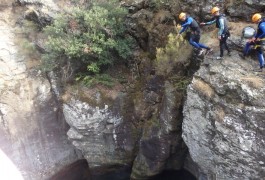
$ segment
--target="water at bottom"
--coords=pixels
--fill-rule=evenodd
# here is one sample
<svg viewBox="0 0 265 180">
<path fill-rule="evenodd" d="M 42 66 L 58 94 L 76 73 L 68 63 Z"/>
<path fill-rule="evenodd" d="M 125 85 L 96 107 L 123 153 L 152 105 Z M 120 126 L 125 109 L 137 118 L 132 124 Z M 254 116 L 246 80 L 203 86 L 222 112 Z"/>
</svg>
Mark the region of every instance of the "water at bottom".
<svg viewBox="0 0 265 180">
<path fill-rule="evenodd" d="M 185 170 L 178 170 L 180 171 L 172 170 L 167 170 L 153 177 L 148 179 L 149 180 L 196 180 L 196 179 L 192 174 Z M 130 170 L 126 170 L 124 171 L 110 172 L 108 173 L 95 176 L 93 176 L 92 175 L 91 180 L 130 180 Z"/>
<path fill-rule="evenodd" d="M 131 167 L 122 167 L 102 168 L 91 171 L 88 166 L 87 162 L 84 160 L 80 160 L 66 167 L 56 174 L 51 178 L 48 180 L 131 180 L 130 177 L 131 171 Z M 196 180 L 196 179 L 192 174 L 185 170 L 178 170 L 180 171 L 172 170 L 168 170 L 151 178 L 144 180 Z"/>
</svg>

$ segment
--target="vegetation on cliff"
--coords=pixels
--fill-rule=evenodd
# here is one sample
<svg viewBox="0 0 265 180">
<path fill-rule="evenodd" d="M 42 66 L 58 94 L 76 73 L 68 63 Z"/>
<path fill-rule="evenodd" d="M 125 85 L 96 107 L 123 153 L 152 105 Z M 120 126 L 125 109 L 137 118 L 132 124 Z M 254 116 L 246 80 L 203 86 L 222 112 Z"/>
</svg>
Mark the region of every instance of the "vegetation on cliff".
<svg viewBox="0 0 265 180">
<path fill-rule="evenodd" d="M 106 68 L 122 60 L 126 60 L 131 53 L 131 49 L 133 42 L 131 38 L 126 34 L 126 30 L 124 24 L 124 19 L 127 14 L 127 9 L 120 7 L 118 0 L 111 0 L 113 1 L 101 2 L 95 2 L 87 7 L 75 7 L 70 11 L 58 14 L 52 25 L 46 27 L 44 31 L 47 36 L 46 49 L 48 53 L 45 53 L 42 59 L 45 65 L 48 70 L 64 66 L 68 66 L 68 73 L 72 73 L 73 69 L 77 69 L 78 72 L 83 72 L 75 79 L 82 80 L 88 85 L 92 85 L 94 83 L 101 83 L 109 85 L 110 79 L 104 72 Z"/>
</svg>

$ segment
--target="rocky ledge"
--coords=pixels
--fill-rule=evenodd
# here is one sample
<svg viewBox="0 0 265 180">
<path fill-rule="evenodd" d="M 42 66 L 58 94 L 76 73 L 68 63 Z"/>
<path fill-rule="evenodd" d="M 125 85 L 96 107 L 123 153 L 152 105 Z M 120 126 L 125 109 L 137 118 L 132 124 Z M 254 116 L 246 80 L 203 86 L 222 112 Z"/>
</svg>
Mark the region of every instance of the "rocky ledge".
<svg viewBox="0 0 265 180">
<path fill-rule="evenodd" d="M 250 58 L 243 60 L 234 52 L 232 57 L 226 57 L 223 61 L 210 60 L 208 66 L 203 66 L 196 72 L 192 81 L 187 90 L 187 99 L 184 106 L 183 134 L 182 136 L 189 149 L 191 157 L 199 166 L 202 173 L 209 179 L 263 179 L 265 175 L 265 106 L 264 97 L 265 73 L 257 73 L 252 70 L 258 67 L 258 60 Z"/>
</svg>

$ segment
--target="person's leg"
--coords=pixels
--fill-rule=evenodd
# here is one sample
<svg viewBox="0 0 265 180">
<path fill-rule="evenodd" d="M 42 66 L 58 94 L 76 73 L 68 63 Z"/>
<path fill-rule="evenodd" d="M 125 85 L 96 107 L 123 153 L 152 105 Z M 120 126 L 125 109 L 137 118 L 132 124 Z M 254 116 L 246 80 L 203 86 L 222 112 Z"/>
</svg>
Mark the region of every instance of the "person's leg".
<svg viewBox="0 0 265 180">
<path fill-rule="evenodd" d="M 198 43 L 198 42 L 200 38 L 200 36 L 198 35 L 192 34 L 190 38 L 189 43 L 198 50 L 198 54 L 196 55 L 201 56 L 202 55 L 204 51 Z"/>
<path fill-rule="evenodd" d="M 220 40 L 219 41 L 220 52 L 220 56 L 219 56 L 215 59 L 219 60 L 223 59 L 223 55 L 225 47 L 225 36 L 222 35 Z"/>
<path fill-rule="evenodd" d="M 212 49 L 209 47 L 199 42 L 200 40 L 200 34 L 199 34 L 195 35 L 194 41 L 198 44 L 198 45 L 202 50 L 202 48 L 207 50 L 205 54 L 206 55 L 210 53 L 211 51 L 212 53 Z"/>
<path fill-rule="evenodd" d="M 206 50 L 211 49 L 198 41 L 200 41 L 200 34 L 199 33 L 194 35 L 194 40 L 193 38 L 194 42 L 196 42 L 199 47 L 201 48 L 208 49 Z"/>
<path fill-rule="evenodd" d="M 228 51 L 228 55 L 231 56 L 231 52 L 229 47 L 227 43 L 228 36 L 226 35 L 224 38 L 224 46 L 227 51 Z"/>
<path fill-rule="evenodd" d="M 264 66 L 264 59 L 263 52 L 260 46 L 259 48 L 258 46 L 257 50 L 258 56 L 260 67 L 261 70 Z"/>
<path fill-rule="evenodd" d="M 198 49 L 200 49 L 200 47 L 195 40 L 196 40 L 195 37 L 196 36 L 192 34 L 190 37 L 189 41 L 190 45 L 192 45 L 194 47 Z"/>
<path fill-rule="evenodd" d="M 200 48 L 203 48 L 208 50 L 211 49 L 207 46 L 201 43 L 197 43 Z"/>
<path fill-rule="evenodd" d="M 223 57 L 224 49 L 224 45 L 225 47 L 224 43 L 225 43 L 222 37 L 219 42 L 220 50 L 220 57 Z"/>
<path fill-rule="evenodd" d="M 250 48 L 250 46 L 256 44 L 253 42 L 247 42 L 243 50 L 243 55 L 246 56 L 248 55 Z"/>
<path fill-rule="evenodd" d="M 195 43 L 191 37 L 189 41 L 190 45 L 191 45 L 196 48 L 199 49 L 200 49 L 200 47 L 196 42 Z"/>
<path fill-rule="evenodd" d="M 252 44 L 253 45 L 256 43 L 252 42 L 247 42 L 244 47 L 243 50 L 243 52 L 238 54 L 240 55 L 239 56 L 243 59 L 245 59 L 248 54 L 249 54 L 249 50 L 252 48 L 250 48 Z"/>
<path fill-rule="evenodd" d="M 193 36 L 194 43 L 195 42 L 198 44 L 200 40 L 200 35 L 201 34 L 197 33 L 198 34 L 194 33 Z"/>
</svg>

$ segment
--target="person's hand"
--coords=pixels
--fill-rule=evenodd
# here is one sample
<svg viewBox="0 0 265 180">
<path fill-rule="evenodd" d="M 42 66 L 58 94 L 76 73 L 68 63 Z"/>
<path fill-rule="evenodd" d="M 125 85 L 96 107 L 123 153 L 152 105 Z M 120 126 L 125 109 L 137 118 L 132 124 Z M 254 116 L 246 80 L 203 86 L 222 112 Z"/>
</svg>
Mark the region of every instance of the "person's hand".
<svg viewBox="0 0 265 180">
<path fill-rule="evenodd" d="M 218 39 L 221 40 L 221 36 L 218 36 Z"/>
<path fill-rule="evenodd" d="M 207 24 L 203 22 L 199 24 L 203 26 Z"/>
<path fill-rule="evenodd" d="M 177 38 L 181 35 L 178 33 L 176 37 Z"/>
<path fill-rule="evenodd" d="M 181 29 L 183 27 L 179 24 L 175 27 L 177 27 L 177 29 Z"/>
<path fill-rule="evenodd" d="M 260 41 L 261 39 L 260 38 L 256 38 L 255 41 Z"/>
<path fill-rule="evenodd" d="M 257 39 L 254 37 L 250 39 L 249 38 L 248 42 L 253 42 Z"/>
</svg>

